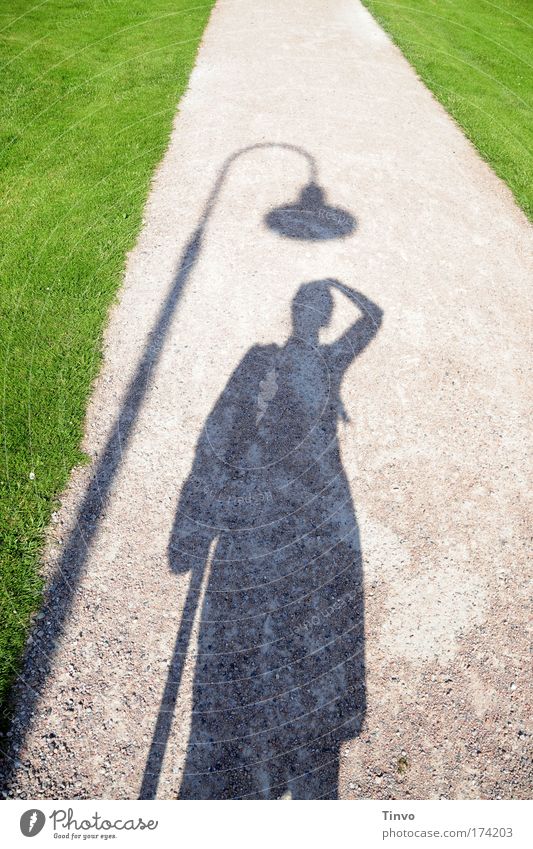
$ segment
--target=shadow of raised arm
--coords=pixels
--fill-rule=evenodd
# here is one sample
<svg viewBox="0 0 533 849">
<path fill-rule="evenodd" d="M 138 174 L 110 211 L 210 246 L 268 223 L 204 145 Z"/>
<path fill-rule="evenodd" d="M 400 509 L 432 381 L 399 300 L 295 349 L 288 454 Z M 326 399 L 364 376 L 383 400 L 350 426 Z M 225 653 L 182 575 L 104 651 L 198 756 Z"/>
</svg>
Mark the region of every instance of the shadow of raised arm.
<svg viewBox="0 0 533 849">
<path fill-rule="evenodd" d="M 383 312 L 380 307 L 361 293 L 350 288 L 337 280 L 329 280 L 329 285 L 341 292 L 359 308 L 361 316 L 334 342 L 327 346 L 329 352 L 333 357 L 337 365 L 343 372 L 359 354 L 363 351 L 376 335 L 380 328 L 383 317 Z"/>
</svg>

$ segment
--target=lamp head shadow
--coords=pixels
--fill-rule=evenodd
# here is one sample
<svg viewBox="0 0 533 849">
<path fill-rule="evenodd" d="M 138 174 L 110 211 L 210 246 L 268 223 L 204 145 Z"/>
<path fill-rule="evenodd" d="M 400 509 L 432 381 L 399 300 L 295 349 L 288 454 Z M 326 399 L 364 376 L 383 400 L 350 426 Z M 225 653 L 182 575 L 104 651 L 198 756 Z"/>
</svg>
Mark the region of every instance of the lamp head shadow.
<svg viewBox="0 0 533 849">
<path fill-rule="evenodd" d="M 356 222 L 353 216 L 345 210 L 339 207 L 332 207 L 326 203 L 324 190 L 314 182 L 310 182 L 302 189 L 296 203 L 278 207 L 270 211 L 265 217 L 265 222 L 269 228 L 285 238 L 315 241 L 329 240 L 348 236 L 355 230 Z"/>
</svg>

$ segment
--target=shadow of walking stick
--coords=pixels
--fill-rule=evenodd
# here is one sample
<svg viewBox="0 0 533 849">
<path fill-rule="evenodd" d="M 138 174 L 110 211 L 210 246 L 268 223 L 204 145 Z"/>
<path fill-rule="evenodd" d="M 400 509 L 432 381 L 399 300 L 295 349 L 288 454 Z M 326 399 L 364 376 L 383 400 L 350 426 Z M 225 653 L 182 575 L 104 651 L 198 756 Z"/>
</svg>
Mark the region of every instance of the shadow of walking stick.
<svg viewBox="0 0 533 849">
<path fill-rule="evenodd" d="M 187 595 L 176 640 L 164 690 L 162 697 L 143 776 L 142 783 L 138 798 L 142 800 L 155 799 L 161 773 L 163 760 L 171 730 L 176 702 L 182 677 L 196 612 L 199 602 L 201 590 L 201 583 L 193 573 L 190 579 Z"/>
</svg>

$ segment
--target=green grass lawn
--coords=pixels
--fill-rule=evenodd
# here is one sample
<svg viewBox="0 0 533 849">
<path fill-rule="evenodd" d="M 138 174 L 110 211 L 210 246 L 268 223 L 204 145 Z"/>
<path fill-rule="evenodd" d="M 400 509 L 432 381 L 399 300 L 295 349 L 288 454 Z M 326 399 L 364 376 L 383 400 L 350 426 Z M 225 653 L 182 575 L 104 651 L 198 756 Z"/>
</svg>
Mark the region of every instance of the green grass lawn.
<svg viewBox="0 0 533 849">
<path fill-rule="evenodd" d="M 0 13 L 0 107 L 1 111 L 0 178 L 3 202 L 0 212 L 1 252 L 0 327 L 1 413 L 0 510 L 0 699 L 5 711 L 6 695 L 24 646 L 29 618 L 40 602 L 41 584 L 38 573 L 38 556 L 55 498 L 62 489 L 72 466 L 83 460 L 79 449 L 88 392 L 99 365 L 102 327 L 122 276 L 125 253 L 134 245 L 151 176 L 166 147 L 177 102 L 184 89 L 214 0 L 69 0 L 4 0 Z"/>
<path fill-rule="evenodd" d="M 507 182 L 517 201 L 529 217 L 533 220 L 533 125 L 531 109 L 533 102 L 533 0 L 409 0 L 363 0 L 365 5 L 402 50 L 422 79 L 457 122 L 500 177 Z"/>
</svg>

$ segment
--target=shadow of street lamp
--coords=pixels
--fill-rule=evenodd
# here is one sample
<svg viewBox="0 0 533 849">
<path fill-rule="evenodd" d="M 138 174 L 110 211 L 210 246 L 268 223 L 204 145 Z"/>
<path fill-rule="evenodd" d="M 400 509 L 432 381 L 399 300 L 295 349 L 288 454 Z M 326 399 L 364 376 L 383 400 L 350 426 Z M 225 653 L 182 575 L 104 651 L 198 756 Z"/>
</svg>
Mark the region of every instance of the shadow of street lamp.
<svg viewBox="0 0 533 849">
<path fill-rule="evenodd" d="M 286 238 L 305 241 L 316 241 L 329 240 L 346 237 L 355 230 L 356 222 L 353 216 L 347 211 L 339 207 L 333 207 L 327 204 L 325 191 L 318 183 L 316 162 L 308 152 L 298 146 L 283 143 L 265 142 L 246 147 L 228 157 L 221 169 L 205 207 L 201 220 L 193 238 L 201 238 L 215 206 L 222 186 L 233 163 L 239 158 L 246 154 L 261 150 L 279 149 L 294 153 L 306 159 L 309 167 L 309 181 L 302 189 L 296 202 L 275 208 L 265 215 L 264 220 L 268 228 Z"/>
<path fill-rule="evenodd" d="M 317 241 L 345 237 L 355 229 L 355 221 L 348 212 L 326 205 L 324 191 L 318 186 L 316 165 L 312 156 L 295 145 L 265 142 L 250 146 L 235 153 L 226 160 L 216 180 L 198 224 L 183 250 L 174 278 L 147 339 L 135 370 L 125 390 L 119 413 L 113 423 L 77 512 L 72 531 L 65 543 L 56 569 L 44 592 L 43 605 L 48 609 L 50 625 L 39 642 L 35 640 L 28 652 L 25 668 L 24 687 L 23 710 L 18 710 L 13 727 L 13 741 L 19 749 L 23 747 L 26 735 L 51 671 L 78 589 L 79 581 L 84 572 L 123 461 L 135 430 L 150 384 L 150 377 L 158 364 L 179 302 L 199 257 L 207 225 L 229 169 L 235 160 L 246 153 L 259 150 L 282 149 L 304 157 L 309 165 L 309 182 L 303 189 L 297 202 L 270 211 L 265 218 L 266 225 L 279 235 L 286 238 Z M 187 596 L 145 770 L 140 798 L 151 798 L 155 796 L 172 721 L 172 711 L 164 708 L 175 703 L 183 668 L 182 647 L 189 644 L 193 615 L 197 605 L 197 587 L 190 583 Z M 8 787 L 16 770 L 15 748 L 3 752 L 2 778 L 4 786 Z"/>
</svg>

